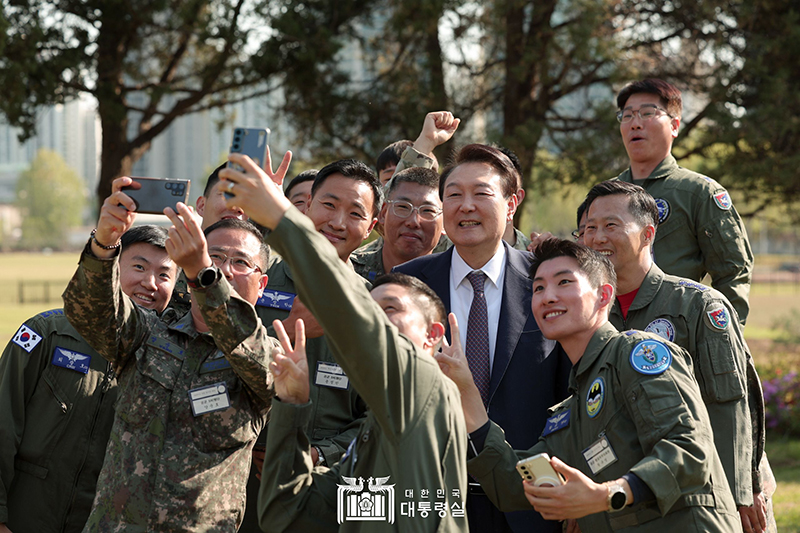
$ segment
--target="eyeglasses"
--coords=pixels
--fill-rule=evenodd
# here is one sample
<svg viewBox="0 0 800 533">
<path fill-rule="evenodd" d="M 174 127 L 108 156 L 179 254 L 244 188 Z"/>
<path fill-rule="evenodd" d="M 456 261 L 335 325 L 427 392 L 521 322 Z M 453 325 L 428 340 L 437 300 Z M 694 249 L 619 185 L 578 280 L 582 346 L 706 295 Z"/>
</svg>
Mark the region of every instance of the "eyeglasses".
<svg viewBox="0 0 800 533">
<path fill-rule="evenodd" d="M 623 124 L 628 123 L 633 120 L 634 116 L 638 116 L 643 121 L 647 121 L 659 115 L 660 112 L 672 118 L 672 116 L 664 109 L 654 104 L 643 104 L 639 110 L 624 109 L 616 113 L 617 121 Z"/>
<path fill-rule="evenodd" d="M 216 267 L 221 269 L 226 262 L 230 261 L 230 268 L 233 273 L 241 275 L 246 275 L 256 271 L 263 273 L 260 267 L 254 264 L 248 259 L 240 257 L 231 257 L 219 252 L 211 252 L 209 255 L 213 263 Z"/>
<path fill-rule="evenodd" d="M 583 235 L 583 231 L 577 230 L 573 230 L 571 233 L 572 237 L 576 240 L 580 239 Z"/>
<path fill-rule="evenodd" d="M 393 213 L 400 218 L 406 218 L 413 214 L 416 210 L 421 220 L 433 221 L 441 214 L 442 210 L 435 206 L 429 204 L 425 204 L 417 207 L 408 202 L 399 200 L 395 201 L 390 200 L 385 203 L 391 204 Z"/>
</svg>

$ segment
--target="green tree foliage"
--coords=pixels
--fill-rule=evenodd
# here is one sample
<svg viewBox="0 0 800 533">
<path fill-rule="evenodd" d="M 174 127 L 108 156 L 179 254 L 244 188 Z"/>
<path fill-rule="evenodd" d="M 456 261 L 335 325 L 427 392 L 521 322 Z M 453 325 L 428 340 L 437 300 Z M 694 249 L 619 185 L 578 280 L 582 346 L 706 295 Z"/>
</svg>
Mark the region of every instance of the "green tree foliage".
<svg viewBox="0 0 800 533">
<path fill-rule="evenodd" d="M 20 175 L 16 187 L 16 204 L 22 214 L 22 235 L 20 244 L 26 248 L 40 248 L 44 247 L 61 248 L 66 243 L 69 230 L 80 225 L 85 201 L 85 188 L 82 179 L 66 163 L 58 154 L 50 150 L 42 149 L 37 154 L 30 167 Z"/>
<path fill-rule="evenodd" d="M 314 83 L 316 63 L 339 50 L 337 37 L 350 31 L 349 23 L 369 2 L 342 1 L 222 0 L 27 0 L 3 2 L 0 45 L 0 84 L 5 89 L 0 108 L 11 124 L 22 128 L 24 137 L 32 135 L 37 111 L 41 105 L 58 103 L 83 92 L 96 97 L 102 132 L 102 156 L 98 195 L 100 202 L 109 194 L 113 178 L 130 173 L 132 166 L 149 148 L 152 140 L 182 115 L 269 93 L 284 75 L 305 75 Z"/>
</svg>

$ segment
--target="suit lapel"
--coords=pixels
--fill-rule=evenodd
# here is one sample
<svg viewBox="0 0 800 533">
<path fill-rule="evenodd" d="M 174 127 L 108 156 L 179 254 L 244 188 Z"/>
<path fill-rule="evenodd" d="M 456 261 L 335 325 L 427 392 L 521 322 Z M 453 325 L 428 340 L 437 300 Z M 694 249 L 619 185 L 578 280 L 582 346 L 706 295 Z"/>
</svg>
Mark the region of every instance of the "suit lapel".
<svg viewBox="0 0 800 533">
<path fill-rule="evenodd" d="M 439 296 L 443 303 L 447 314 L 451 313 L 450 294 L 450 269 L 453 250 L 453 246 L 451 248 L 439 254 L 429 262 L 421 271 L 420 279 L 423 281 Z M 449 321 L 445 318 L 446 338 L 450 341 Z"/>
<path fill-rule="evenodd" d="M 513 355 L 521 334 L 532 312 L 531 307 L 532 284 L 527 271 L 528 265 L 523 254 L 506 245 L 507 258 L 502 300 L 490 384 L 489 396 L 490 402 L 503 377 Z"/>
</svg>

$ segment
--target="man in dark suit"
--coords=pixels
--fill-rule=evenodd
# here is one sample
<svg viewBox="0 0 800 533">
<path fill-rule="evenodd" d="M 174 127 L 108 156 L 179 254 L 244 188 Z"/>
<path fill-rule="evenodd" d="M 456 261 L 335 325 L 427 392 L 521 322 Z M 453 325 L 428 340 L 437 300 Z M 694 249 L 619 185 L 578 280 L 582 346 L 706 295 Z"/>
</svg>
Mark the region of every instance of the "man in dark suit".
<svg viewBox="0 0 800 533">
<path fill-rule="evenodd" d="M 507 222 L 512 219 L 517 207 L 516 186 L 519 176 L 508 157 L 498 150 L 485 145 L 473 144 L 461 148 L 454 163 L 445 169 L 440 181 L 439 192 L 443 205 L 445 231 L 455 246 L 444 253 L 421 257 L 399 266 L 393 270 L 415 276 L 429 285 L 443 301 L 448 311 L 455 314 L 461 327 L 461 342 L 490 418 L 505 430 L 507 440 L 515 447 L 534 445 L 545 426 L 547 408 L 566 398 L 568 372 L 571 366 L 562 350 L 554 342 L 544 339 L 531 312 L 531 280 L 528 274 L 532 258 L 529 253 L 515 250 L 502 241 Z M 477 484 L 471 484 L 467 505 L 470 529 L 474 531 L 511 532 L 560 532 L 560 523 L 544 521 L 536 511 L 502 513 L 493 506 Z"/>
</svg>

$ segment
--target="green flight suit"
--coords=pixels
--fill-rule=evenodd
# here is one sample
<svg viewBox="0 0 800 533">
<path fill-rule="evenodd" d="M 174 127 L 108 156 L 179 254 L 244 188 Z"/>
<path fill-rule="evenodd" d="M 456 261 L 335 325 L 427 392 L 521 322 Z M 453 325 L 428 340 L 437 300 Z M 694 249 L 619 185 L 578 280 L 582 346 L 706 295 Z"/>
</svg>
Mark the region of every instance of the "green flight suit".
<svg viewBox="0 0 800 533">
<path fill-rule="evenodd" d="M 737 316 L 727 300 L 720 292 L 690 280 L 667 275 L 654 263 L 641 285 L 624 319 L 618 301 L 613 307 L 608 320 L 620 330 L 635 329 L 657 334 L 682 347 L 692 356 L 695 374 L 712 424 L 716 447 L 737 505 L 748 506 L 753 504 L 753 424 L 759 425 L 759 420 L 751 420 L 747 379 L 750 367 L 755 371 Z"/>
<path fill-rule="evenodd" d="M 169 307 L 161 316 L 137 306 L 120 290 L 118 256 L 108 259 L 95 258 L 87 242 L 77 270 L 64 292 L 64 310 L 72 325 L 98 353 L 113 363 L 119 377 L 119 396 L 105 460 L 97 482 L 97 496 L 84 531 L 137 533 L 154 530 L 211 533 L 233 533 L 238 529 L 244 509 L 246 481 L 252 458 L 252 447 L 266 419 L 273 393 L 268 368 L 269 356 L 277 341 L 268 337 L 251 304 L 238 297 L 219 270 L 217 279 L 209 288 L 192 291 L 210 334 L 196 331 L 191 313 L 180 316 Z"/>
<path fill-rule="evenodd" d="M 311 411 L 304 429 L 310 437 L 311 445 L 320 449 L 327 465 L 332 465 L 338 461 L 358 432 L 360 425 L 366 418 L 367 407 L 352 385 L 339 388 L 315 384 L 320 362 L 325 370 L 339 368 L 324 337 L 308 338 L 306 349 L 309 368 Z M 270 334 L 274 336 L 273 320 L 283 320 L 287 318 L 296 293 L 292 273 L 285 261 L 276 254 L 272 254 L 278 257 L 267 272 L 268 284 L 256 307 L 256 311 Z M 257 512 L 257 503 L 260 483 L 254 465 L 247 483 L 247 505 L 240 533 L 260 533 Z M 269 421 L 257 440 L 261 444 L 265 443 L 270 425 Z M 265 461 L 272 460 L 267 454 Z M 322 372 L 319 377 L 323 377 L 327 372 Z"/>
<path fill-rule="evenodd" d="M 469 530 L 463 508 L 467 485 L 466 460 L 466 430 L 457 387 L 441 372 L 434 358 L 420 352 L 390 321 L 365 288 L 361 279 L 343 264 L 328 241 L 316 232 L 306 217 L 291 207 L 268 240 L 291 265 L 300 296 L 327 332 L 334 355 L 370 408 L 367 419 L 340 462 L 330 468 L 312 468 L 305 429 L 311 405 L 291 405 L 274 401 L 267 441 L 266 456 L 276 458 L 265 463 L 259 500 L 260 524 L 265 531 L 432 531 L 452 532 Z M 368 498 L 377 494 L 388 497 L 385 513 L 393 512 L 393 521 L 350 521 L 350 496 Z M 426 498 L 431 510 L 420 513 L 415 504 Z M 437 491 L 442 491 L 441 508 L 437 510 Z M 405 516 L 411 512 L 410 502 L 414 507 L 415 517 Z M 422 498 L 421 491 L 431 491 Z"/>
<path fill-rule="evenodd" d="M 634 331 L 619 333 L 609 322 L 595 332 L 583 355 L 570 374 L 570 398 L 548 410 L 550 417 L 538 443 L 527 451 L 515 452 L 506 442 L 501 428 L 492 423 L 483 448 L 468 464 L 470 474 L 477 478 L 492 501 L 503 511 L 531 509 L 515 466 L 518 459 L 544 452 L 579 470 L 598 483 L 614 480 L 629 472 L 635 474 L 654 494 L 655 500 L 640 502 L 614 513 L 603 512 L 592 514 L 578 520 L 581 531 L 595 533 L 620 529 L 631 532 L 741 532 L 741 522 L 714 445 L 708 415 L 692 372 L 692 359 L 683 349 L 652 334 Z"/>
<path fill-rule="evenodd" d="M 93 350 L 69 323 L 61 309 L 45 312 L 25 321 L 6 347 L 0 360 L 0 476 L 0 523 L 5 523 L 12 532 L 79 533 L 88 519 L 114 416 L 114 405 L 117 395 L 116 379 L 110 363 Z"/>
<path fill-rule="evenodd" d="M 636 182 L 655 198 L 659 211 L 659 222 L 654 244 L 654 260 L 665 273 L 699 282 L 706 274 L 710 275 L 713 287 L 723 293 L 736 310 L 742 323 L 746 321 L 749 310 L 748 300 L 754 260 L 745 227 L 726 190 L 718 183 L 712 179 L 679 166 L 673 156 L 669 154 L 645 180 Z M 630 168 L 617 177 L 623 181 L 634 183 Z"/>
</svg>

